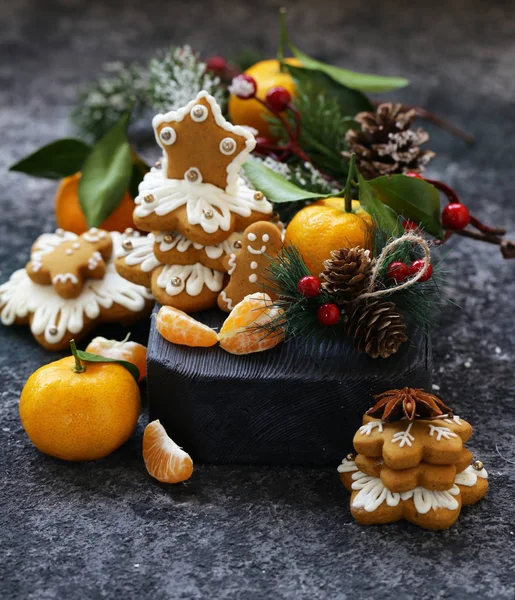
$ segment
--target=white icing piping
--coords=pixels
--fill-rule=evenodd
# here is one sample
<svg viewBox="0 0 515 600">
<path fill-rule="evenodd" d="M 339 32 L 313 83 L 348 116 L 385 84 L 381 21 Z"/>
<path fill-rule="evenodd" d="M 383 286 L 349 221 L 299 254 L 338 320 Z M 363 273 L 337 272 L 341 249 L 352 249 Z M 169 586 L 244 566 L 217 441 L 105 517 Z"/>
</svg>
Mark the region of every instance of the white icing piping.
<svg viewBox="0 0 515 600">
<path fill-rule="evenodd" d="M 342 463 L 338 466 L 337 471 L 340 473 L 351 472 L 358 471 L 359 470 L 354 460 L 350 460 L 346 458 L 342 459 Z"/>
<path fill-rule="evenodd" d="M 255 138 L 249 130 L 243 127 L 233 125 L 224 119 L 220 106 L 217 103 L 214 97 L 209 94 L 205 91 L 201 91 L 197 95 L 195 99 L 191 101 L 184 107 L 175 111 L 171 111 L 165 114 L 158 114 L 153 118 L 152 123 L 155 133 L 156 141 L 163 150 L 163 159 L 162 164 L 164 173 L 167 173 L 167 157 L 164 144 L 157 134 L 157 128 L 163 123 L 181 122 L 190 112 L 193 107 L 201 99 L 205 98 L 209 104 L 214 118 L 217 125 L 227 131 L 235 135 L 242 136 L 245 140 L 245 148 L 235 156 L 231 163 L 227 167 L 227 182 L 226 191 L 230 194 L 236 194 L 238 187 L 238 177 L 240 169 L 244 162 L 248 159 L 256 144 Z"/>
<path fill-rule="evenodd" d="M 152 271 L 162 264 L 155 256 L 153 248 L 155 239 L 153 234 L 149 233 L 147 236 L 139 237 L 130 236 L 124 239 L 131 241 L 132 249 L 127 251 L 123 250 L 123 254 L 125 263 L 130 266 L 140 265 L 141 270 L 147 273 Z"/>
<path fill-rule="evenodd" d="M 53 277 L 52 282 L 54 284 L 61 283 L 65 283 L 69 281 L 73 284 L 78 284 L 78 277 L 71 273 L 65 273 L 63 274 L 58 274 Z"/>
<path fill-rule="evenodd" d="M 408 426 L 405 431 L 400 431 L 394 434 L 392 438 L 392 442 L 395 443 L 399 442 L 399 446 L 401 448 L 405 445 L 411 447 L 412 443 L 415 439 L 413 435 L 410 434 L 410 431 L 413 425 L 412 421 Z"/>
<path fill-rule="evenodd" d="M 441 426 L 436 426 L 429 423 L 429 436 L 436 437 L 436 441 L 440 441 L 442 438 L 449 439 L 458 437 L 456 433 L 452 432 L 449 428 Z"/>
<path fill-rule="evenodd" d="M 383 422 L 381 421 L 370 421 L 364 425 L 359 428 L 359 433 L 363 435 L 370 435 L 370 434 L 376 427 L 378 433 L 382 433 L 383 431 Z"/>
<path fill-rule="evenodd" d="M 240 232 L 235 232 L 230 235 L 227 240 L 219 244 L 206 246 L 193 242 L 183 235 L 176 232 L 172 233 L 162 232 L 156 235 L 156 240 L 159 244 L 159 250 L 162 252 L 167 252 L 174 249 L 180 252 L 187 252 L 192 246 L 197 250 L 204 250 L 209 259 L 218 259 L 225 254 L 229 254 L 233 251 L 235 242 L 241 240 L 243 234 Z M 172 235 L 172 242 L 166 242 L 165 240 L 166 235 Z"/>
<path fill-rule="evenodd" d="M 48 233 L 40 235 L 33 247 L 31 253 L 31 259 L 33 262 L 40 263 L 37 269 L 33 265 L 33 270 L 38 270 L 42 265 L 41 260 L 43 256 L 52 252 L 61 244 L 66 241 L 79 239 L 77 235 L 73 233 L 63 231 L 60 236 L 56 233 Z"/>
<path fill-rule="evenodd" d="M 236 254 L 232 253 L 231 253 L 229 258 L 228 261 L 229 271 L 228 269 L 228 274 L 231 275 L 233 274 L 236 268 Z"/>
<path fill-rule="evenodd" d="M 159 274 L 156 283 L 160 288 L 165 290 L 168 295 L 173 296 L 177 295 L 185 291 L 190 296 L 198 296 L 201 292 L 204 286 L 213 292 L 220 292 L 223 285 L 224 273 L 210 269 L 199 263 L 192 265 L 165 265 Z M 173 281 L 176 277 L 180 280 L 177 285 L 173 285 Z"/>
<path fill-rule="evenodd" d="M 0 286 L 0 320 L 5 325 L 12 325 L 16 319 L 33 315 L 31 330 L 35 336 L 43 334 L 46 341 L 52 344 L 59 343 L 67 332 L 77 335 L 84 327 L 84 318 L 95 319 L 99 316 L 101 308 L 110 309 L 115 303 L 133 312 L 143 311 L 146 301 L 152 299 L 152 294 L 143 287 L 129 282 L 118 275 L 112 260 L 107 262 L 105 277 L 100 280 L 88 280 L 78 298 L 64 299 L 57 295 L 52 286 L 39 285 L 31 281 L 24 268 L 14 272 L 6 283 Z M 113 249 L 119 252 L 123 234 L 112 232 Z"/>
<path fill-rule="evenodd" d="M 266 200 L 254 200 L 255 191 L 247 187 L 242 179 L 238 179 L 235 194 L 231 195 L 209 183 L 194 184 L 184 180 L 166 178 L 163 171 L 152 168 L 145 176 L 139 187 L 139 194 L 135 200 L 136 206 L 134 214 L 138 217 L 143 218 L 153 213 L 159 216 L 164 216 L 185 205 L 189 224 L 199 225 L 208 233 L 213 233 L 219 230 L 228 231 L 231 226 L 231 214 L 236 214 L 243 217 L 250 217 L 252 210 L 269 215 L 272 211 L 272 204 Z M 144 197 L 151 195 L 154 199 L 150 202 L 145 201 Z"/>
<path fill-rule="evenodd" d="M 225 290 L 224 289 L 221 293 L 221 297 L 224 302 L 225 302 L 228 309 L 231 310 L 234 308 L 233 302 L 231 298 L 228 297 Z"/>
</svg>

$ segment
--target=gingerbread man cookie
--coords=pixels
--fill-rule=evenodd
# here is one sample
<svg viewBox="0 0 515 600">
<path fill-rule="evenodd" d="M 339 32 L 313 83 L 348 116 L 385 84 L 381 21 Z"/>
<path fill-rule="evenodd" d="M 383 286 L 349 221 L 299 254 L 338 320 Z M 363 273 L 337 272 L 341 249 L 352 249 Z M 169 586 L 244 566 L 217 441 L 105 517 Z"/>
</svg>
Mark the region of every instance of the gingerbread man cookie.
<svg viewBox="0 0 515 600">
<path fill-rule="evenodd" d="M 229 313 L 243 298 L 250 294 L 262 291 L 266 284 L 266 272 L 270 259 L 276 257 L 283 247 L 281 231 L 276 225 L 263 221 L 251 225 L 244 230 L 241 250 L 237 253 L 230 254 L 225 260 L 225 266 L 230 276 L 230 281 L 218 298 L 218 307 Z M 272 299 L 276 298 L 271 293 Z"/>
<path fill-rule="evenodd" d="M 26 266 L 26 271 L 31 280 L 40 285 L 52 285 L 59 296 L 66 299 L 77 298 L 81 293 L 86 279 L 103 279 L 106 271 L 105 260 L 110 258 L 112 250 L 112 241 L 108 232 L 94 228 L 78 237 L 71 238 L 62 230 L 58 229 L 55 235 L 48 234 L 40 237 L 33 246 L 31 254 L 31 259 Z"/>
<path fill-rule="evenodd" d="M 144 231 L 175 231 L 196 243 L 208 246 L 222 243 L 235 231 L 241 231 L 251 223 L 272 218 L 272 206 L 261 192 L 250 189 L 239 175 L 239 171 L 255 145 L 254 137 L 247 129 L 232 125 L 225 120 L 215 99 L 204 91 L 182 109 L 154 117 L 153 124 L 157 140 L 163 151 L 162 168 L 153 168 L 145 177 L 139 188 L 139 193 L 135 200 L 134 222 L 138 228 Z"/>
</svg>

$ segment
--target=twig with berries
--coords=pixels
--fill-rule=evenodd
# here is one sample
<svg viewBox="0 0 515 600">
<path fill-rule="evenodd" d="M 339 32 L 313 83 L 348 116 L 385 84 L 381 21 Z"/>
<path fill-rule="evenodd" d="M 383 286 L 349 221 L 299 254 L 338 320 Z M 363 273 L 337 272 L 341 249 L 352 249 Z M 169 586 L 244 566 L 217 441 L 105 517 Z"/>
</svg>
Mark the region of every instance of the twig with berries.
<svg viewBox="0 0 515 600">
<path fill-rule="evenodd" d="M 444 236 L 439 243 L 443 243 L 449 239 L 453 234 L 500 246 L 501 252 L 504 258 L 515 258 L 515 242 L 503 238 L 506 234 L 506 229 L 493 227 L 484 224 L 478 218 L 471 215 L 468 209 L 461 201 L 456 191 L 443 182 L 437 180 L 426 178 L 417 173 L 409 172 L 405 175 L 422 179 L 431 184 L 444 194 L 449 203 L 444 208 L 441 215 L 442 225 L 445 230 Z M 476 232 L 466 228 L 470 225 L 479 231 Z"/>
</svg>

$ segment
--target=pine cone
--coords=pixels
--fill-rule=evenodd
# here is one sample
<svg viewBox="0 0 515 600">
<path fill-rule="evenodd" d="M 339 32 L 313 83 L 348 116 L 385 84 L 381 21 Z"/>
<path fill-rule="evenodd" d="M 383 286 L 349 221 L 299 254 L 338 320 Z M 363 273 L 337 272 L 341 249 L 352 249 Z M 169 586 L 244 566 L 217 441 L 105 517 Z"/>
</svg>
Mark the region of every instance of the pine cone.
<svg viewBox="0 0 515 600">
<path fill-rule="evenodd" d="M 436 155 L 430 150 L 421 150 L 420 146 L 428 141 L 430 135 L 422 128 L 412 129 L 410 128 L 416 116 L 416 109 L 404 110 L 401 104 L 384 103 L 378 106 L 376 112 L 362 112 L 356 115 L 355 119 L 361 126 L 361 130 L 349 130 L 346 135 L 348 151 L 343 153 L 346 158 L 350 158 L 351 153 L 356 153 L 356 165 L 365 178 L 369 179 L 388 174 L 396 174 L 408 172 L 423 172 L 426 164 Z"/>
<path fill-rule="evenodd" d="M 323 280 L 325 280 L 322 284 L 323 289 L 329 293 L 336 295 L 340 301 L 347 301 L 359 293 L 367 285 L 373 264 L 373 260 L 370 256 L 370 251 L 359 247 L 347 248 L 331 251 L 331 259 L 324 261 L 325 270 L 320 275 Z"/>
<path fill-rule="evenodd" d="M 352 305 L 347 317 L 346 328 L 347 334 L 353 337 L 358 351 L 365 352 L 372 358 L 380 357 L 387 358 L 396 352 L 402 343 L 407 342 L 406 327 L 403 317 L 398 313 L 395 303 L 373 298 L 366 301 L 358 302 Z"/>
</svg>

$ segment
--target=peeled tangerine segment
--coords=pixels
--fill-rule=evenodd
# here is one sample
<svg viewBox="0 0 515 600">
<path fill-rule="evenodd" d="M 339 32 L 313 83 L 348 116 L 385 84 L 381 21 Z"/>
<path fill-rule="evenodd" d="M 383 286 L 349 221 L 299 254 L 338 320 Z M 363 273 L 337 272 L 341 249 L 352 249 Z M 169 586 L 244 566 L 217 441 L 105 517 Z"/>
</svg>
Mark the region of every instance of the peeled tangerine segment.
<svg viewBox="0 0 515 600">
<path fill-rule="evenodd" d="M 245 354 L 267 350 L 272 348 L 285 339 L 283 331 L 269 333 L 262 326 L 280 317 L 283 311 L 272 306 L 271 298 L 266 293 L 255 293 L 245 297 L 241 302 L 236 305 L 224 323 L 218 335 L 221 347 L 232 354 Z"/>
<path fill-rule="evenodd" d="M 167 435 L 166 431 L 158 419 L 147 425 L 144 432 L 143 439 L 143 457 L 148 473 L 154 478 L 161 482 L 168 483 L 177 483 L 185 481 L 191 477 L 193 470 L 193 463 L 191 457 L 183 450 Z"/>
<path fill-rule="evenodd" d="M 156 320 L 156 326 L 159 333 L 168 341 L 172 343 L 194 347 L 209 347 L 215 345 L 218 340 L 216 332 L 208 326 L 201 323 L 181 310 L 168 306 L 162 306 L 158 312 Z"/>
</svg>

